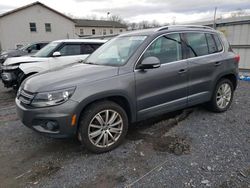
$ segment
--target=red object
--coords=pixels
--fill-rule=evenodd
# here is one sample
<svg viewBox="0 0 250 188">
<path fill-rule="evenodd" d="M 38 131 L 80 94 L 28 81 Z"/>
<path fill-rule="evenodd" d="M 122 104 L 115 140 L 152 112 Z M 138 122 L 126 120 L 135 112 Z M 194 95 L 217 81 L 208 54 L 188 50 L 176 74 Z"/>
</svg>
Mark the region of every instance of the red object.
<svg viewBox="0 0 250 188">
<path fill-rule="evenodd" d="M 234 59 L 235 59 L 235 60 L 238 64 L 240 60 L 240 56 L 237 54 Z"/>
</svg>

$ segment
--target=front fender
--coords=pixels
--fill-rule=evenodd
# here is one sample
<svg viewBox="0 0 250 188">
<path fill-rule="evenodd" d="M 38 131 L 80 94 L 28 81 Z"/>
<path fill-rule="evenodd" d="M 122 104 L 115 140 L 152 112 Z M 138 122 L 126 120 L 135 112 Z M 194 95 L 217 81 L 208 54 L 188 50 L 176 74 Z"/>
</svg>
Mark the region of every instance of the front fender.
<svg viewBox="0 0 250 188">
<path fill-rule="evenodd" d="M 78 117 L 80 117 L 82 111 L 90 104 L 96 101 L 103 100 L 108 99 L 106 98 L 111 98 L 120 97 L 124 99 L 127 103 L 129 108 L 129 113 L 131 114 L 127 114 L 131 117 L 131 122 L 135 122 L 136 120 L 136 105 L 133 101 L 125 91 L 118 90 L 114 91 L 114 90 L 111 92 L 103 92 L 92 95 L 86 98 L 79 103 L 77 111 L 78 113 Z"/>
<path fill-rule="evenodd" d="M 38 62 L 34 63 L 27 63 L 21 64 L 19 65 L 19 69 L 26 75 L 34 72 L 38 73 L 46 71 L 50 68 L 48 67 L 50 66 L 46 65 L 46 62 Z"/>
</svg>

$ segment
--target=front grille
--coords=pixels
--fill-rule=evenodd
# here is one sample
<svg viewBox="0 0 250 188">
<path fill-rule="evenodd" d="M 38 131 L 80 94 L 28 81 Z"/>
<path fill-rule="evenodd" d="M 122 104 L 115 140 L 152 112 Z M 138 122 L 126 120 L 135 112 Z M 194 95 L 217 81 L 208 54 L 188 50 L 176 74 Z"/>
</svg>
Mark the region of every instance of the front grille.
<svg viewBox="0 0 250 188">
<path fill-rule="evenodd" d="M 17 97 L 21 102 L 22 103 L 29 105 L 30 105 L 34 97 L 34 94 L 30 92 L 26 91 L 23 89 L 21 89 L 20 94 L 19 92 Z"/>
</svg>

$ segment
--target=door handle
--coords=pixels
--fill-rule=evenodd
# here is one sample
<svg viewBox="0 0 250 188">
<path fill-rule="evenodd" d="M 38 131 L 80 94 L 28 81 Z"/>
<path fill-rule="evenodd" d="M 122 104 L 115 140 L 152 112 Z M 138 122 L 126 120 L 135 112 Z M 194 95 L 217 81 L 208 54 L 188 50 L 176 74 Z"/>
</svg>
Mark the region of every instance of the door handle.
<svg viewBox="0 0 250 188">
<path fill-rule="evenodd" d="M 184 74 L 183 73 L 187 72 L 187 69 L 181 69 L 177 72 L 180 74 Z"/>
<path fill-rule="evenodd" d="M 219 66 L 223 63 L 219 62 L 215 62 L 214 66 L 215 64 L 215 66 Z"/>
</svg>

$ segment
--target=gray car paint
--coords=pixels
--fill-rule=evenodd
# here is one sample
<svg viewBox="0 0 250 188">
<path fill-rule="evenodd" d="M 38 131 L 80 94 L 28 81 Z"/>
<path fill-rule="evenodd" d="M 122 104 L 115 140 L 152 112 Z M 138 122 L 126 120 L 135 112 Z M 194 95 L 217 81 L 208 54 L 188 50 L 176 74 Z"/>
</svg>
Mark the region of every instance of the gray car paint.
<svg viewBox="0 0 250 188">
<path fill-rule="evenodd" d="M 148 36 L 144 42 L 137 49 L 124 66 L 117 67 L 83 64 L 78 64 L 69 68 L 36 75 L 25 81 L 21 87 L 25 90 L 36 93 L 39 92 L 50 91 L 69 87 L 76 86 L 75 92 L 69 101 L 61 105 L 57 106 L 40 109 L 34 109 L 28 106 L 24 108 L 17 100 L 16 104 L 21 118 L 25 120 L 22 110 L 29 114 L 33 119 L 38 116 L 44 118 L 48 112 L 56 119 L 58 116 L 58 112 L 62 112 L 67 111 L 69 116 L 74 112 L 79 118 L 82 111 L 87 105 L 94 101 L 111 97 L 121 97 L 127 102 L 128 106 L 127 112 L 131 123 L 164 113 L 200 103 L 209 101 L 211 97 L 217 81 L 222 77 L 229 74 L 237 77 L 238 67 L 234 60 L 235 54 L 228 49 L 227 44 L 223 44 L 225 52 L 183 60 L 177 62 L 167 63 L 156 69 L 146 70 L 136 70 L 136 64 L 144 50 L 156 37 L 173 32 L 177 32 L 182 33 L 188 31 L 208 32 L 206 30 L 200 29 L 180 29 L 175 31 L 168 30 L 156 32 L 149 32 Z M 72 131 L 66 132 L 62 130 L 60 135 L 70 135 L 76 132 L 77 127 L 72 127 Z M 74 100 L 77 105 L 69 107 L 66 105 Z M 148 32 L 137 32 L 138 35 L 144 35 Z M 60 126 L 69 127 L 68 123 L 64 123 Z M 220 66 L 215 65 L 216 62 L 220 62 Z M 211 30 L 210 32 L 217 34 L 216 31 Z M 182 73 L 179 72 L 183 69 L 187 70 Z M 126 35 L 134 35 L 132 33 Z"/>
</svg>

